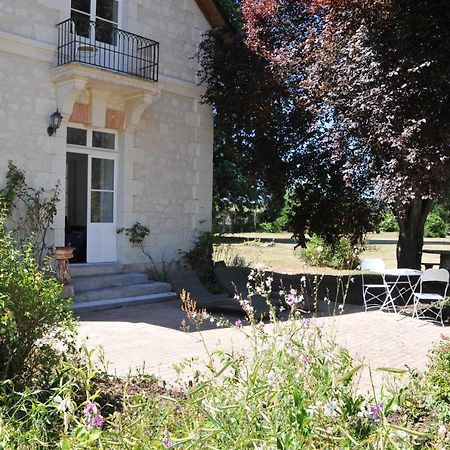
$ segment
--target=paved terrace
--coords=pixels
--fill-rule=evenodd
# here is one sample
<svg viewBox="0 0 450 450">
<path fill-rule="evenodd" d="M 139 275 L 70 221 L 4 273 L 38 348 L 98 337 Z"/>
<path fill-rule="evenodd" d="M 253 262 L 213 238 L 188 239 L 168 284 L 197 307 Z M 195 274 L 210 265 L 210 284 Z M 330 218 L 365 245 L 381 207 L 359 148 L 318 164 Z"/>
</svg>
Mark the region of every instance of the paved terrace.
<svg viewBox="0 0 450 450">
<path fill-rule="evenodd" d="M 198 332 L 185 332 L 180 330 L 181 323 L 185 316 L 179 307 L 179 301 L 170 301 L 161 303 L 128 307 L 81 314 L 80 335 L 86 338 L 89 347 L 102 346 L 107 360 L 110 362 L 109 372 L 124 375 L 145 365 L 145 371 L 156 375 L 170 383 L 175 382 L 177 375 L 173 365 L 186 358 L 197 357 L 201 360 L 206 360 L 207 355 Z M 427 363 L 427 355 L 433 344 L 439 341 L 442 335 L 450 336 L 450 328 L 390 313 L 375 311 L 365 312 L 357 305 L 347 305 L 343 315 L 337 316 L 325 312 L 315 321 L 341 345 L 346 347 L 355 359 L 361 360 L 374 370 L 379 367 L 410 368 L 425 370 Z M 249 346 L 239 331 L 233 328 L 219 328 L 209 323 L 204 326 L 202 333 L 209 351 L 220 348 L 224 350 L 248 351 Z M 360 392 L 373 390 L 368 368 L 361 373 L 358 386 Z M 373 384 L 378 389 L 381 384 L 382 378 L 391 375 L 377 371 L 372 371 Z M 228 315 L 229 320 L 234 321 L 238 316 Z"/>
</svg>

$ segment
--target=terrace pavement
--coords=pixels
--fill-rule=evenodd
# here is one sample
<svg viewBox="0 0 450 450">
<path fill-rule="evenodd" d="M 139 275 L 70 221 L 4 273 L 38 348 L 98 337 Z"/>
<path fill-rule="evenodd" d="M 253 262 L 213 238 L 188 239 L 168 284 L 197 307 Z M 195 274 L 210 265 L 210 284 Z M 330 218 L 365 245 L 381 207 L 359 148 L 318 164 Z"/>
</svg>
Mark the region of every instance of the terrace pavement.
<svg viewBox="0 0 450 450">
<path fill-rule="evenodd" d="M 200 361 L 206 361 L 208 356 L 199 333 L 181 331 L 181 324 L 186 315 L 179 309 L 179 301 L 169 301 L 161 303 L 133 306 L 103 311 L 84 313 L 80 315 L 80 335 L 87 340 L 88 347 L 102 346 L 106 358 L 109 362 L 109 372 L 124 375 L 144 366 L 146 373 L 152 373 L 170 383 L 177 382 L 177 373 L 173 366 L 186 358 L 196 358 Z M 376 311 L 364 312 L 360 306 L 348 304 L 341 315 L 328 314 L 327 311 L 315 319 L 317 325 L 323 328 L 338 344 L 346 347 L 354 358 L 365 363 L 366 367 L 360 374 L 357 387 L 360 392 L 371 391 L 373 385 L 378 392 L 384 377 L 390 377 L 394 375 L 373 369 L 382 367 L 405 368 L 424 370 L 428 360 L 427 355 L 432 346 L 440 340 L 442 335 L 450 337 L 450 328 L 391 313 Z M 249 351 L 250 346 L 238 329 L 233 328 L 220 328 L 213 324 L 207 323 L 203 326 L 202 337 L 209 351 L 219 348 L 223 350 Z M 239 316 L 233 315 L 225 315 L 229 320 L 233 321 Z"/>
</svg>

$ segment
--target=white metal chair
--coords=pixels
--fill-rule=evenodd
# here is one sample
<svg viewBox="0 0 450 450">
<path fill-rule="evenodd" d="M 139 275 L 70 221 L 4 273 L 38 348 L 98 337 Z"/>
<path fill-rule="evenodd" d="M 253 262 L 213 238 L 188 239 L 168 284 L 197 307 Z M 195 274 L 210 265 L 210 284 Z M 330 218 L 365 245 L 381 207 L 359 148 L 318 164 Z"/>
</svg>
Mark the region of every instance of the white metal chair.
<svg viewBox="0 0 450 450">
<path fill-rule="evenodd" d="M 360 268 L 362 272 L 362 291 L 365 311 L 371 308 L 379 308 L 383 305 L 388 294 L 388 287 L 386 284 L 382 275 L 385 269 L 385 265 L 383 259 L 373 258 L 369 258 L 362 261 Z M 367 283 L 366 279 L 368 275 L 373 278 L 374 273 L 379 273 L 383 281 L 377 284 L 371 283 Z M 364 272 L 371 272 L 371 274 L 365 274 Z"/>
<path fill-rule="evenodd" d="M 444 300 L 446 298 L 449 285 L 450 274 L 447 269 L 428 269 L 424 271 L 419 280 L 419 292 L 414 292 L 414 304 L 413 317 L 421 318 L 434 321 L 439 322 L 444 326 L 443 318 Z M 429 292 L 432 287 L 434 291 L 439 287 L 439 293 L 435 292 Z M 424 288 L 428 283 L 433 283 L 432 286 L 429 285 L 425 288 L 427 292 L 423 292 Z"/>
</svg>

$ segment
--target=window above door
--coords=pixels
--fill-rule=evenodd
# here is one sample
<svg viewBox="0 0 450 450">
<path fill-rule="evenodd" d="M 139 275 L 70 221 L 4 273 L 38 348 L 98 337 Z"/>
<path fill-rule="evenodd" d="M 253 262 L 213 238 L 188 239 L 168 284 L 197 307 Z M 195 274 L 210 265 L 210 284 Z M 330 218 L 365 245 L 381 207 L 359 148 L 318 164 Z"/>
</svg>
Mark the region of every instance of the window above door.
<svg viewBox="0 0 450 450">
<path fill-rule="evenodd" d="M 68 126 L 67 131 L 66 143 L 69 145 L 81 146 L 106 150 L 116 150 L 117 140 L 117 134 L 113 132 L 100 131 Z"/>
</svg>

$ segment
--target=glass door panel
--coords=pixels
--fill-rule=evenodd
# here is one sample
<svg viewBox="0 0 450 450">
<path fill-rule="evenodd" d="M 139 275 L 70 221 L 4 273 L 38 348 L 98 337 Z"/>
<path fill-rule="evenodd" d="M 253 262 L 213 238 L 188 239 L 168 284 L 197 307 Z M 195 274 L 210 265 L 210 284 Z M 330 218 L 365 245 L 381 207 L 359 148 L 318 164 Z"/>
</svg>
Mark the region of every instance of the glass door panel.
<svg viewBox="0 0 450 450">
<path fill-rule="evenodd" d="M 116 214 L 115 209 L 116 161 L 111 158 L 105 158 L 94 156 L 90 156 L 89 191 L 89 208 L 87 262 L 107 262 L 116 260 Z"/>
<path fill-rule="evenodd" d="M 96 11 L 96 40 L 108 44 L 116 46 L 117 42 L 117 34 L 115 31 L 118 27 L 119 6 L 117 0 L 102 0 L 104 1 L 97 0 Z"/>
</svg>

